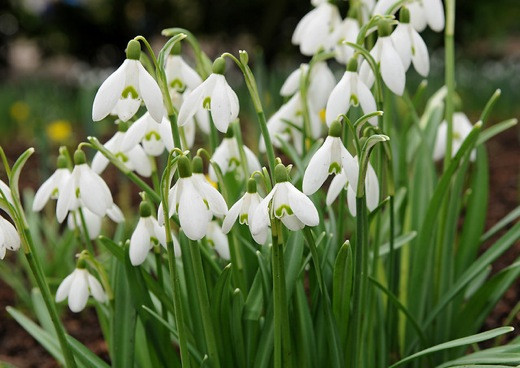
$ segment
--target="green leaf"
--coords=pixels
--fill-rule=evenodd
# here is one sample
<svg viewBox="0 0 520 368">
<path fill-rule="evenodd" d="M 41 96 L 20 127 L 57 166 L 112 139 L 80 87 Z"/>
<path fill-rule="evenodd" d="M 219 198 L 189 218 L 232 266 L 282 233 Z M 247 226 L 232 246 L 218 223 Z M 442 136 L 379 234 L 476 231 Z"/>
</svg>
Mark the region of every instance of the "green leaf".
<svg viewBox="0 0 520 368">
<path fill-rule="evenodd" d="M 353 265 L 352 250 L 349 242 L 347 241 L 341 247 L 335 261 L 333 272 L 332 306 L 334 315 L 338 325 L 340 338 L 340 341 L 344 344 L 348 335 L 350 308 L 351 295 L 353 287 Z"/>
<path fill-rule="evenodd" d="M 484 143 L 495 136 L 510 128 L 514 126 L 518 123 L 518 120 L 513 118 L 514 119 L 509 119 L 496 124 L 484 130 L 477 141 L 476 146 L 480 145 Z"/>
<path fill-rule="evenodd" d="M 495 329 L 477 334 L 454 340 L 431 347 L 427 349 L 421 351 L 403 359 L 392 365 L 389 367 L 392 368 L 397 367 L 403 364 L 413 360 L 419 357 L 435 352 L 453 348 L 456 347 L 468 345 L 495 338 L 496 337 L 513 331 L 515 329 L 511 327 L 502 327 Z"/>
<path fill-rule="evenodd" d="M 24 166 L 29 158 L 34 152 L 34 148 L 31 147 L 24 152 L 17 160 L 13 166 L 11 171 L 11 175 L 9 179 L 9 185 L 12 193 L 15 198 L 20 198 L 19 189 L 19 178 L 22 170 Z"/>
</svg>

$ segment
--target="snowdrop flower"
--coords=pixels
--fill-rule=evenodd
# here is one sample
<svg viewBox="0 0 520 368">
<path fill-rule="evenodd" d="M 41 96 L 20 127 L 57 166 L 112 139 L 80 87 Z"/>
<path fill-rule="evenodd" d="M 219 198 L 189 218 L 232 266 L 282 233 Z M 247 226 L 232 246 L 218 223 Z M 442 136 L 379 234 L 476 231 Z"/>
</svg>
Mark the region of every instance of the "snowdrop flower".
<svg viewBox="0 0 520 368">
<path fill-rule="evenodd" d="M 270 224 L 271 219 L 278 218 L 290 231 L 296 231 L 301 229 L 306 226 L 317 226 L 319 223 L 319 215 L 312 201 L 304 194 L 295 188 L 289 181 L 287 170 L 283 164 L 278 164 L 275 169 L 275 174 L 276 183 L 271 192 L 260 202 L 252 218 L 251 231 L 254 237 L 266 232 Z"/>
<path fill-rule="evenodd" d="M 461 112 L 456 112 L 453 116 L 453 127 L 452 150 L 452 157 L 456 155 L 466 137 L 469 135 L 473 127 L 467 116 Z M 433 156 L 434 160 L 438 160 L 444 157 L 445 155 L 447 140 L 447 122 L 443 121 L 438 128 L 434 147 Z M 473 162 L 476 157 L 476 152 L 474 149 L 471 154 L 470 158 Z"/>
<path fill-rule="evenodd" d="M 220 257 L 226 260 L 230 260 L 230 256 L 229 243 L 227 237 L 224 233 L 221 228 L 216 221 L 209 221 L 208 225 L 206 237 L 208 242 L 215 250 Z"/>
<path fill-rule="evenodd" d="M 239 178 L 243 178 L 244 174 L 242 169 L 238 170 L 242 164 L 238 143 L 236 138 L 232 134 L 232 130 L 228 130 L 228 136 L 224 138 L 221 143 L 216 149 L 212 157 L 212 159 L 220 168 L 223 174 L 235 171 Z M 261 170 L 261 166 L 257 157 L 247 146 L 243 145 L 244 152 L 247 160 L 247 170 L 250 174 L 257 170 Z M 218 181 L 215 171 L 210 164 L 209 171 L 209 175 L 212 181 Z"/>
<path fill-rule="evenodd" d="M 84 217 L 87 230 L 90 240 L 96 239 L 100 235 L 101 231 L 102 221 L 103 217 L 99 216 L 95 214 L 85 207 L 80 207 Z M 81 234 L 84 234 L 84 228 L 83 228 L 79 211 L 70 212 L 67 218 L 67 225 L 70 230 L 74 230 L 78 228 Z M 119 207 L 115 203 L 111 208 L 107 210 L 107 215 L 110 219 L 116 223 L 120 223 L 124 221 L 124 217 L 122 212 Z"/>
<path fill-rule="evenodd" d="M 224 216 L 227 212 L 227 205 L 221 194 L 208 182 L 202 172 L 202 159 L 198 156 L 194 158 L 194 174 L 192 175 L 191 165 L 187 157 L 181 156 L 178 161 L 179 178 L 175 185 L 170 189 L 168 198 L 169 202 L 169 217 L 178 214 L 180 224 L 187 237 L 192 240 L 200 240 L 206 235 L 209 223 L 213 216 Z M 158 214 L 160 224 L 164 221 L 162 206 L 160 206 Z"/>
<path fill-rule="evenodd" d="M 327 194 L 326 201 L 327 206 L 331 205 L 343 189 L 347 186 L 347 200 L 348 208 L 352 216 L 356 216 L 356 196 L 359 171 L 357 156 L 355 156 L 354 159 L 355 169 L 348 171 L 343 170 L 340 174 L 335 176 L 331 183 Z M 365 191 L 367 208 L 372 211 L 376 208 L 379 203 L 379 185 L 377 176 L 371 164 L 369 162 L 368 165 L 365 181 Z"/>
<path fill-rule="evenodd" d="M 89 295 L 92 295 L 99 303 L 105 303 L 108 299 L 99 281 L 89 273 L 85 267 L 84 262 L 80 259 L 77 268 L 62 281 L 56 293 L 56 302 L 61 302 L 68 298 L 68 304 L 71 311 L 77 313 L 83 310 L 87 303 Z"/>
<path fill-rule="evenodd" d="M 57 162 L 57 169 L 41 186 L 37 191 L 34 198 L 32 209 L 36 212 L 41 211 L 46 204 L 50 199 L 57 199 L 60 192 L 65 184 L 69 178 L 71 174 L 70 170 L 68 169 L 67 160 L 64 155 L 59 155 Z"/>
<path fill-rule="evenodd" d="M 370 53 L 379 65 L 382 78 L 384 82 L 392 92 L 400 96 L 403 94 L 405 85 L 405 70 L 399 55 L 390 36 L 391 30 L 390 26 L 386 21 L 381 21 L 378 26 L 378 31 L 379 37 L 376 42 Z M 366 60 L 361 66 L 360 75 L 361 78 L 370 89 L 374 82 L 374 73 Z"/>
<path fill-rule="evenodd" d="M 0 260 L 5 258 L 7 248 L 11 251 L 17 251 L 20 247 L 21 242 L 20 237 L 15 227 L 7 220 L 0 216 Z"/>
<path fill-rule="evenodd" d="M 103 82 L 98 91 L 93 102 L 92 119 L 95 121 L 103 120 L 107 115 L 113 113 L 118 116 L 120 120 L 126 121 L 136 114 L 143 100 L 147 109 L 155 120 L 160 122 L 164 114 L 163 100 L 161 91 L 156 81 L 145 69 L 139 60 L 141 50 L 139 41 L 132 40 L 128 43 L 127 50 L 127 58 L 119 68 Z"/>
<path fill-rule="evenodd" d="M 85 207 L 95 214 L 101 217 L 105 215 L 109 209 L 113 207 L 113 200 L 110 190 L 107 185 L 100 176 L 91 169 L 86 162 L 86 158 L 83 151 L 77 150 L 74 155 L 74 160 L 75 166 L 71 175 L 63 185 L 63 189 L 58 193 L 57 208 L 57 218 L 60 223 L 64 220 L 68 212 L 77 209 L 81 205 Z"/>
<path fill-rule="evenodd" d="M 356 163 L 341 141 L 342 125 L 336 120 L 331 125 L 328 136 L 323 144 L 316 152 L 311 159 L 305 171 L 303 179 L 302 190 L 306 195 L 310 195 L 316 192 L 323 184 L 330 174 L 338 174 L 343 170 L 349 171 L 358 169 Z"/>
<path fill-rule="evenodd" d="M 108 141 L 104 145 L 107 150 L 111 152 L 132 171 L 136 171 L 140 175 L 146 177 L 150 177 L 152 172 L 152 167 L 151 162 L 147 155 L 141 146 L 137 144 L 128 150 L 123 149 L 123 143 L 126 139 L 128 126 L 126 122 L 119 122 L 118 127 L 119 131 L 115 133 L 113 137 Z M 100 174 L 104 171 L 110 161 L 99 151 L 95 155 L 92 164 L 92 168 L 95 173 Z"/>
<path fill-rule="evenodd" d="M 252 178 L 248 180 L 247 191 L 242 198 L 241 198 L 231 207 L 222 224 L 222 231 L 227 235 L 238 218 L 239 224 L 244 224 L 248 225 L 251 231 L 251 219 L 252 219 L 256 209 L 262 200 L 262 197 L 257 192 L 256 181 Z M 268 235 L 267 228 L 255 235 L 253 235 L 253 239 L 259 244 L 264 244 Z"/>
<path fill-rule="evenodd" d="M 397 51 L 402 61 L 405 70 L 408 70 L 412 61 L 417 72 L 424 77 L 428 75 L 430 66 L 429 61 L 428 49 L 418 32 L 414 29 L 410 23 L 410 13 L 408 9 L 403 7 L 400 12 L 400 22 L 390 36 Z"/>
<path fill-rule="evenodd" d="M 440 33 L 444 28 L 445 25 L 444 10 L 443 4 L 441 0 L 417 0 L 409 4 L 410 20 L 413 27 L 420 32 L 424 30 L 427 25 L 433 30 Z"/>
<path fill-rule="evenodd" d="M 183 126 L 187 124 L 197 111 L 209 110 L 213 119 L 214 124 L 218 130 L 224 133 L 227 131 L 230 122 L 234 120 L 238 117 L 239 109 L 239 103 L 237 95 L 231 88 L 227 82 L 223 74 L 225 69 L 225 59 L 218 57 L 213 64 L 213 73 L 187 96 L 185 98 L 179 112 L 178 120 L 179 126 Z"/>
<path fill-rule="evenodd" d="M 151 156 L 158 156 L 162 154 L 165 148 L 170 152 L 174 147 L 171 125 L 169 120 L 165 116 L 159 124 L 154 120 L 147 111 L 143 116 L 136 120 L 128 129 L 122 140 L 120 148 L 123 152 L 128 152 L 137 146 L 141 143 L 145 153 Z"/>
<path fill-rule="evenodd" d="M 132 265 L 137 266 L 144 262 L 149 251 L 156 245 L 162 245 L 166 250 L 166 237 L 165 228 L 159 225 L 158 221 L 152 216 L 152 209 L 149 203 L 143 201 L 140 206 L 140 218 L 130 240 L 129 255 Z M 174 246 L 175 255 L 179 256 L 181 253 L 180 245 L 176 237 L 172 233 L 172 238 Z"/>
<path fill-rule="evenodd" d="M 309 79 L 308 94 L 307 93 L 309 107 L 315 114 L 319 115 L 320 111 L 324 109 L 330 94 L 336 84 L 336 80 L 332 72 L 325 61 L 314 63 L 309 76 Z M 308 73 L 309 65 L 307 64 L 302 64 L 298 69 L 292 72 L 281 87 L 280 94 L 285 97 L 289 97 L 300 91 L 300 83 L 303 73 Z M 318 138 L 321 132 L 320 130 L 313 131 L 313 137 Z M 321 128 L 319 124 L 316 128 Z"/>
<path fill-rule="evenodd" d="M 301 53 L 307 56 L 312 56 L 321 49 L 328 51 L 332 49 L 334 44 L 334 33 L 336 29 L 340 24 L 342 20 L 338 8 L 327 1 L 315 2 L 316 7 L 304 16 L 297 25 L 292 37 L 292 44 L 299 45 Z"/>
<path fill-rule="evenodd" d="M 338 62 L 343 64 L 347 64 L 349 60 L 353 57 L 354 53 L 354 49 L 344 43 L 347 42 L 355 43 L 359 33 L 360 29 L 359 23 L 357 19 L 350 17 L 348 17 L 343 20 L 341 24 L 338 28 L 335 35 L 335 45 L 334 49 L 335 53 L 335 58 Z"/>
<path fill-rule="evenodd" d="M 326 113 L 326 119 L 328 126 L 337 119 L 339 115 L 347 113 L 351 106 L 356 106 L 360 105 L 364 114 L 375 112 L 377 109 L 375 100 L 370 90 L 360 78 L 357 72 L 357 60 L 353 57 L 348 64 L 347 70 L 340 81 L 331 93 L 327 102 Z M 373 125 L 377 125 L 377 117 L 373 117 L 368 120 Z"/>
</svg>

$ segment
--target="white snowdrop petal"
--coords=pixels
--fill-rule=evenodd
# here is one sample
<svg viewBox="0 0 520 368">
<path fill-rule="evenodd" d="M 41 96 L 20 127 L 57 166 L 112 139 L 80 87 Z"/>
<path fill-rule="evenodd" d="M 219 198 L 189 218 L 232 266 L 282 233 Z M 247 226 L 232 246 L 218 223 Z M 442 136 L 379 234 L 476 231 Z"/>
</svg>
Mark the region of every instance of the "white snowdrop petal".
<svg viewBox="0 0 520 368">
<path fill-rule="evenodd" d="M 377 176 L 374 169 L 370 163 L 369 163 L 366 176 L 365 185 L 366 201 L 368 209 L 372 211 L 378 206 L 379 202 L 379 185 Z"/>
<path fill-rule="evenodd" d="M 446 121 L 443 121 L 439 126 L 437 132 L 433 153 L 433 157 L 435 161 L 439 160 L 444 157 L 446 149 L 447 131 L 447 125 Z"/>
<path fill-rule="evenodd" d="M 127 153 L 130 161 L 132 162 L 133 169 L 140 175 L 144 177 L 150 177 L 152 172 L 152 167 L 151 162 L 147 155 L 141 146 L 137 145 L 131 150 Z"/>
<path fill-rule="evenodd" d="M 166 243 L 166 236 L 165 227 L 159 225 L 158 221 L 154 219 L 152 219 L 153 225 L 153 229 L 154 235 L 162 246 L 166 249 L 167 244 Z M 176 238 L 175 238 L 172 233 L 172 238 L 173 240 L 178 242 Z M 177 256 L 177 251 L 176 254 Z"/>
<path fill-rule="evenodd" d="M 233 225 L 236 221 L 239 215 L 242 205 L 243 201 L 243 197 L 242 197 L 230 208 L 227 214 L 224 219 L 222 226 L 222 230 L 224 234 L 228 234 L 231 229 Z"/>
<path fill-rule="evenodd" d="M 342 172 L 334 177 L 330 184 L 328 192 L 327 191 L 326 202 L 327 206 L 330 206 L 344 188 L 347 182 L 347 178 L 343 170 Z"/>
<path fill-rule="evenodd" d="M 183 126 L 187 124 L 199 109 L 204 111 L 202 104 L 205 97 L 206 92 L 209 81 L 212 76 L 211 76 L 195 89 L 190 92 L 186 95 L 182 104 L 179 110 L 178 121 L 178 126 Z"/>
<path fill-rule="evenodd" d="M 98 151 L 94 156 L 91 166 L 92 169 L 95 173 L 100 174 L 105 170 L 109 163 L 109 161 L 102 153 Z"/>
<path fill-rule="evenodd" d="M 392 40 L 387 36 L 382 44 L 381 65 L 381 72 L 383 80 L 392 92 L 400 96 L 403 94 L 405 85 L 405 71 L 400 57 L 392 46 Z"/>
<path fill-rule="evenodd" d="M 410 23 L 412 24 L 413 28 L 417 30 L 418 32 L 422 32 L 426 27 L 427 23 L 426 18 L 424 12 L 424 8 L 417 2 L 413 2 L 407 5 L 410 12 Z"/>
<path fill-rule="evenodd" d="M 80 196 L 82 201 L 87 208 L 95 214 L 102 217 L 106 214 L 107 209 L 111 207 L 113 203 L 110 191 L 103 179 L 84 164 L 86 166 L 84 169 L 79 182 Z"/>
<path fill-rule="evenodd" d="M 136 120 L 129 128 L 125 135 L 120 148 L 124 152 L 131 150 L 134 147 L 145 137 L 146 131 L 149 126 L 148 119 L 152 119 L 147 111 L 143 116 Z"/>
<path fill-rule="evenodd" d="M 71 311 L 77 313 L 84 309 L 88 301 L 89 293 L 86 270 L 82 269 L 78 269 L 72 282 L 70 288 L 68 296 L 68 304 Z"/>
<path fill-rule="evenodd" d="M 349 184 L 347 187 L 347 204 L 349 211 L 354 218 L 356 215 L 356 194 L 354 189 L 353 189 L 352 185 Z"/>
<path fill-rule="evenodd" d="M 296 217 L 298 216 L 292 215 L 286 215 L 281 218 L 281 222 L 290 230 L 293 231 L 297 231 L 303 229 L 306 225 Z"/>
<path fill-rule="evenodd" d="M 323 144 L 312 157 L 305 171 L 303 179 L 302 189 L 305 194 L 310 195 L 314 193 L 323 185 L 329 174 L 329 168 L 331 164 L 331 149 L 333 141 L 332 137 L 328 136 Z"/>
<path fill-rule="evenodd" d="M 43 208 L 50 198 L 53 192 L 56 187 L 57 172 L 55 172 L 42 184 L 36 193 L 34 199 L 32 209 L 33 211 L 37 212 L 43 209 Z"/>
<path fill-rule="evenodd" d="M 410 30 L 411 26 L 408 24 L 404 24 L 400 23 L 395 29 L 390 36 L 394 46 L 402 62 L 404 69 L 408 70 L 411 62 L 412 54 L 412 47 Z"/>
<path fill-rule="evenodd" d="M 86 208 L 84 208 L 83 211 L 84 216 L 89 237 L 91 240 L 95 239 L 100 235 L 102 223 L 102 217 L 95 214 L 90 211 Z M 80 231 L 83 232 L 83 228 L 84 227 L 80 226 Z"/>
<path fill-rule="evenodd" d="M 229 88 L 225 79 L 223 75 L 219 75 L 215 77 L 216 79 L 216 83 L 211 95 L 211 114 L 216 128 L 222 133 L 226 133 L 230 122 L 233 120 L 233 113 L 231 103 L 229 99 L 227 88 Z"/>
<path fill-rule="evenodd" d="M 101 120 L 110 114 L 116 105 L 124 88 L 125 78 L 125 74 L 128 60 L 125 60 L 121 66 L 104 81 L 97 92 L 93 102 L 92 115 L 92 120 L 97 121 Z"/>
<path fill-rule="evenodd" d="M 202 174 L 199 174 L 202 176 L 195 182 L 195 186 L 199 191 L 202 196 L 208 203 L 209 208 L 214 214 L 218 216 L 222 216 L 226 214 L 228 210 L 227 205 L 224 199 L 220 193 L 214 187 L 210 185 Z"/>
<path fill-rule="evenodd" d="M 327 102 L 326 109 L 326 120 L 329 127 L 333 120 L 337 119 L 339 115 L 347 113 L 349 109 L 350 105 L 350 99 L 352 92 L 352 87 L 350 81 L 351 72 L 345 72 L 341 80 L 331 92 Z"/>
<path fill-rule="evenodd" d="M 17 251 L 20 247 L 21 242 L 20 237 L 15 227 L 7 220 L 1 217 L 0 216 L 0 220 L 3 224 L 1 226 L 4 238 L 3 246 L 12 251 Z"/>
<path fill-rule="evenodd" d="M 441 0 L 423 0 L 424 11 L 428 24 L 433 31 L 439 32 L 443 30 L 445 25 L 444 10 L 443 5 Z"/>
<path fill-rule="evenodd" d="M 145 260 L 151 247 L 150 236 L 146 226 L 144 218 L 140 218 L 136 227 L 132 235 L 130 240 L 129 255 L 132 265 L 137 266 L 143 263 Z"/>
<path fill-rule="evenodd" d="M 277 183 L 269 194 L 263 199 L 257 207 L 255 211 L 252 219 L 250 219 L 250 229 L 253 236 L 261 233 L 262 232 L 266 231 L 269 225 L 270 221 L 268 208 L 269 204 L 275 193 L 277 188 Z"/>
<path fill-rule="evenodd" d="M 290 97 L 299 90 L 300 83 L 300 79 L 302 74 L 302 66 L 306 72 L 308 65 L 303 63 L 299 68 L 293 71 L 287 78 L 283 84 L 280 90 L 280 95 L 286 97 Z"/>
<path fill-rule="evenodd" d="M 69 293 L 72 283 L 73 280 L 75 276 L 75 271 L 72 272 L 72 273 L 65 277 L 58 287 L 55 298 L 56 302 L 61 302 L 66 299 Z"/>
<path fill-rule="evenodd" d="M 248 169 L 249 173 L 251 174 L 256 171 L 261 171 L 261 166 L 257 156 L 250 148 L 244 145 L 243 147 L 247 161 Z"/>
<path fill-rule="evenodd" d="M 317 226 L 319 223 L 319 215 L 317 210 L 313 202 L 304 194 L 295 188 L 292 184 L 287 184 L 288 192 L 288 198 L 289 204 L 295 216 L 303 223 L 308 226 Z"/>
<path fill-rule="evenodd" d="M 114 203 L 107 211 L 107 216 L 113 221 L 117 223 L 120 223 L 124 221 L 124 216 L 120 208 Z"/>
<path fill-rule="evenodd" d="M 56 211 L 57 219 L 59 223 L 62 223 L 68 213 L 71 202 L 74 198 L 75 195 L 74 172 L 67 180 L 64 184 L 63 188 L 60 192 L 58 197 Z"/>
<path fill-rule="evenodd" d="M 413 62 L 414 67 L 418 73 L 424 77 L 426 77 L 429 73 L 430 66 L 428 50 L 426 45 L 424 41 L 420 35 L 416 31 L 412 31 L 412 35 L 414 50 L 411 57 Z"/>
<path fill-rule="evenodd" d="M 161 91 L 157 83 L 153 77 L 149 74 L 139 61 L 137 61 L 137 65 L 139 77 L 139 89 L 147 109 L 151 116 L 156 122 L 160 123 L 165 113 L 165 110 L 163 104 L 163 100 Z"/>
<path fill-rule="evenodd" d="M 214 222 L 210 222 L 208 226 L 209 227 L 208 232 L 208 239 L 212 241 L 215 250 L 220 257 L 226 260 L 230 260 L 230 253 L 228 240 L 226 235 L 222 231 L 218 225 Z M 210 234 L 210 229 L 211 229 L 211 233 Z"/>
<path fill-rule="evenodd" d="M 89 288 L 90 292 L 92 295 L 98 302 L 103 303 L 107 301 L 107 297 L 100 282 L 93 276 L 89 274 L 87 276 Z"/>
<path fill-rule="evenodd" d="M 197 191 L 188 178 L 183 188 L 182 195 L 180 196 L 179 207 L 178 211 L 180 224 L 187 237 L 193 240 L 200 240 L 205 236 L 207 229 L 209 208 L 208 209 L 201 196 Z"/>
<path fill-rule="evenodd" d="M 364 114 L 366 114 L 377 111 L 376 103 L 374 97 L 368 87 L 361 80 L 357 80 L 357 88 L 359 103 L 362 109 Z M 377 126 L 377 117 L 373 117 L 369 119 L 370 124 Z"/>
</svg>

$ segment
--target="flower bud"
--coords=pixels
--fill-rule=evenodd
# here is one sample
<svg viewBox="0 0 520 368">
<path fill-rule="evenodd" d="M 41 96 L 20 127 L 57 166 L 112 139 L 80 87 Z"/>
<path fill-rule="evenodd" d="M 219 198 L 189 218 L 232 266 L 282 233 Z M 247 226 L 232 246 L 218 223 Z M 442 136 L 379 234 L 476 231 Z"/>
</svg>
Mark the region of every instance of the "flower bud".
<svg viewBox="0 0 520 368">
<path fill-rule="evenodd" d="M 251 178 L 248 180 L 247 187 L 247 192 L 252 194 L 257 192 L 257 184 L 255 180 L 256 179 Z"/>
<path fill-rule="evenodd" d="M 224 58 L 223 57 L 220 57 L 216 58 L 213 64 L 212 70 L 214 74 L 224 74 L 226 65 L 226 62 Z"/>
<path fill-rule="evenodd" d="M 152 209 L 150 204 L 146 201 L 142 201 L 140 204 L 139 209 L 139 213 L 142 218 L 150 217 L 152 213 Z"/>
<path fill-rule="evenodd" d="M 278 164 L 275 168 L 275 172 L 274 174 L 276 183 L 286 182 L 289 181 L 289 178 L 286 167 L 282 164 Z"/>
<path fill-rule="evenodd" d="M 328 135 L 334 137 L 341 137 L 342 133 L 342 127 L 341 123 L 337 120 L 334 120 L 331 124 L 329 130 Z"/>
<path fill-rule="evenodd" d="M 203 161 L 201 157 L 199 156 L 195 156 L 192 161 L 192 169 L 193 173 L 197 173 L 198 174 L 203 173 Z"/>
<path fill-rule="evenodd" d="M 184 178 L 191 177 L 192 173 L 191 166 L 189 159 L 185 156 L 181 156 L 178 160 L 178 164 L 179 174 L 180 178 Z"/>
<path fill-rule="evenodd" d="M 77 149 L 74 154 L 74 164 L 77 165 L 85 164 L 86 162 L 86 158 L 85 154 L 81 149 Z"/>
<path fill-rule="evenodd" d="M 139 41 L 133 39 L 131 40 L 130 40 L 127 46 L 126 53 L 127 59 L 134 60 L 139 60 L 141 51 L 141 46 Z"/>
</svg>

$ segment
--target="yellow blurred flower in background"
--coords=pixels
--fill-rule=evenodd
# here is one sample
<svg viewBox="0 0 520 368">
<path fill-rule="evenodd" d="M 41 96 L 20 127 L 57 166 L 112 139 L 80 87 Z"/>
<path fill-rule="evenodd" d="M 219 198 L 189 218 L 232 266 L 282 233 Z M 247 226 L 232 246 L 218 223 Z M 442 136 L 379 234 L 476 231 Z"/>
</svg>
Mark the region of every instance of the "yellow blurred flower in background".
<svg viewBox="0 0 520 368">
<path fill-rule="evenodd" d="M 15 120 L 19 123 L 25 122 L 28 118 L 30 113 L 30 109 L 28 104 L 23 101 L 16 101 L 11 105 L 10 110 L 9 109 L 11 118 Z"/>
<path fill-rule="evenodd" d="M 46 130 L 48 136 L 53 142 L 60 143 L 67 141 L 71 137 L 72 133 L 72 128 L 71 123 L 67 120 L 62 119 L 58 119 L 53 121 L 47 125 Z"/>
</svg>

